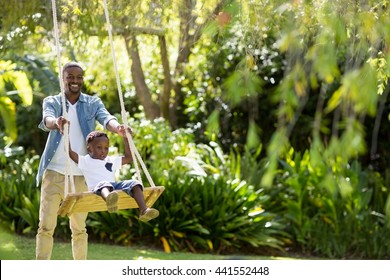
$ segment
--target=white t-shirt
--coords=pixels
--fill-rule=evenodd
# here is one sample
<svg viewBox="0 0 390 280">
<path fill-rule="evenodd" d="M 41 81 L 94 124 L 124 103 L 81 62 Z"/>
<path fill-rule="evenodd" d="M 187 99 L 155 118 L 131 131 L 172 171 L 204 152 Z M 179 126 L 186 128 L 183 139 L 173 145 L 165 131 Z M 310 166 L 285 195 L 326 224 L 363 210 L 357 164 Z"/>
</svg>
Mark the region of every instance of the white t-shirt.
<svg viewBox="0 0 390 280">
<path fill-rule="evenodd" d="M 88 154 L 84 156 L 79 156 L 78 167 L 82 172 L 85 178 L 89 191 L 92 191 L 96 185 L 100 182 L 104 181 L 111 182 L 115 182 L 115 175 L 116 171 L 120 169 L 122 165 L 122 156 L 116 156 L 112 157 L 108 156 L 103 160 L 91 158 L 89 154 Z"/>
<path fill-rule="evenodd" d="M 69 140 L 72 146 L 72 150 L 81 155 L 87 154 L 86 144 L 84 137 L 82 133 L 77 114 L 76 108 L 77 102 L 74 104 L 67 103 L 69 107 L 68 113 L 68 117 L 70 122 L 69 133 Z M 48 169 L 53 170 L 62 174 L 65 174 L 66 167 L 68 156 L 65 154 L 64 137 L 61 137 L 61 139 L 57 149 L 52 159 L 47 168 Z M 83 175 L 75 163 L 69 158 L 71 171 L 71 175 Z"/>
<path fill-rule="evenodd" d="M 71 125 L 69 127 L 69 140 L 72 146 L 72 150 L 81 155 L 87 154 L 87 148 L 83 134 L 81 130 L 80 124 L 76 109 L 77 102 L 74 104 L 67 103 L 69 107 L 68 113 L 68 117 Z M 53 170 L 59 172 L 57 173 L 65 174 L 66 164 L 68 159 L 69 159 L 71 171 L 70 171 L 72 175 L 76 175 L 81 176 L 83 174 L 79 168 L 77 168 L 77 164 L 72 160 L 65 153 L 64 137 L 61 137 L 61 139 L 57 149 L 52 159 L 47 167 L 47 169 Z"/>
</svg>

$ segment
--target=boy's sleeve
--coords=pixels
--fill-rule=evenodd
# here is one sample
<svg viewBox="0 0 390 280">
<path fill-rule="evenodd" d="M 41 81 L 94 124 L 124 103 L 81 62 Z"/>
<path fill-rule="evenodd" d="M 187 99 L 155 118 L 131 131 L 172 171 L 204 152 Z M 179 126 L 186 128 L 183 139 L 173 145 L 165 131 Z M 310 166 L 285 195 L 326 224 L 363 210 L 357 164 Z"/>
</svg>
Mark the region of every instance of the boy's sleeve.
<svg viewBox="0 0 390 280">
<path fill-rule="evenodd" d="M 86 160 L 85 156 L 83 156 L 79 155 L 78 162 L 78 168 L 83 171 L 84 170 L 86 169 L 87 163 L 86 165 Z"/>
<path fill-rule="evenodd" d="M 115 170 L 115 171 L 120 169 L 122 165 L 122 157 L 120 156 L 114 156 L 116 157 L 112 158 L 113 166 L 113 170 Z"/>
</svg>

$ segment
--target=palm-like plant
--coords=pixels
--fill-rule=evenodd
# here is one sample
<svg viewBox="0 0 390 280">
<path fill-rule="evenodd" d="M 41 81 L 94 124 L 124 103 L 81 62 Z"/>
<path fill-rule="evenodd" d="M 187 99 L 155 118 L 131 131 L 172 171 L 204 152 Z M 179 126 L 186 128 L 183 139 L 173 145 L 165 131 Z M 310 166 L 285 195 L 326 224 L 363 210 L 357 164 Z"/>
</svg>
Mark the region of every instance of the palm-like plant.
<svg viewBox="0 0 390 280">
<path fill-rule="evenodd" d="M 3 124 L 5 128 L 5 134 L 3 137 L 7 144 L 12 142 L 16 140 L 17 136 L 16 115 L 16 105 L 10 96 L 16 93 L 20 97 L 22 104 L 27 106 L 32 104 L 32 89 L 26 74 L 24 72 L 17 70 L 16 64 L 15 64 L 10 61 L 0 61 L 0 113 Z"/>
<path fill-rule="evenodd" d="M 24 57 L 16 57 L 11 60 L 0 60 L 0 114 L 1 118 L 0 125 L 4 127 L 4 134 L 0 134 L 1 138 L 5 145 L 9 145 L 15 142 L 18 136 L 17 113 L 17 109 L 18 105 L 27 107 L 33 104 L 34 95 L 38 92 L 43 92 L 46 94 L 52 94 L 59 91 L 58 79 L 55 73 L 49 69 L 47 63 L 33 56 L 26 56 Z"/>
</svg>

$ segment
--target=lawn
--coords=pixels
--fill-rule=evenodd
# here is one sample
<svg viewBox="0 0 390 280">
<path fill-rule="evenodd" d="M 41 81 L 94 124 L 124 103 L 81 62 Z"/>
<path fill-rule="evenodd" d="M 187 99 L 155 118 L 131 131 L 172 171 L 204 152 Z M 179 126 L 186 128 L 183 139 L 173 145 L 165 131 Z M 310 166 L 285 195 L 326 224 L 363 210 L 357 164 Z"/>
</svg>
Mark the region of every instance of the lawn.
<svg viewBox="0 0 390 280">
<path fill-rule="evenodd" d="M 283 258 L 277 258 L 264 256 L 228 255 L 196 254 L 184 252 L 178 252 L 166 253 L 163 251 L 150 248 L 133 246 L 129 247 L 94 243 L 89 243 L 88 254 L 88 259 L 93 260 L 154 260 L 214 260 L 235 259 L 268 260 L 281 259 Z M 35 238 L 30 238 L 13 234 L 1 228 L 0 231 L 0 260 L 35 260 Z M 72 258 L 71 247 L 70 242 L 63 242 L 55 241 L 52 256 L 52 260 L 71 260 Z"/>
</svg>

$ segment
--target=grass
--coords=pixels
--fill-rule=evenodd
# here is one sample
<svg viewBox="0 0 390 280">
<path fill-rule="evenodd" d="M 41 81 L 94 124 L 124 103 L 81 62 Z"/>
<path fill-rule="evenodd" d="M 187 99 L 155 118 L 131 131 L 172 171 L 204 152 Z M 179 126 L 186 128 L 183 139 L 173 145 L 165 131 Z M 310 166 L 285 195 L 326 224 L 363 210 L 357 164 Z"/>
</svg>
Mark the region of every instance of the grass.
<svg viewBox="0 0 390 280">
<path fill-rule="evenodd" d="M 130 247 L 93 243 L 89 243 L 88 250 L 88 259 L 91 260 L 173 260 L 215 260 L 234 259 L 265 260 L 286 259 L 288 258 L 277 258 L 264 256 L 228 255 L 196 254 L 185 252 L 179 252 L 165 253 L 164 251 L 145 247 L 132 246 Z M 0 260 L 35 260 L 35 238 L 21 236 L 7 232 L 4 228 L 0 228 Z M 55 241 L 52 256 L 52 260 L 72 260 L 71 246 L 70 242 L 63 242 Z"/>
</svg>

